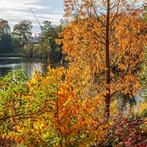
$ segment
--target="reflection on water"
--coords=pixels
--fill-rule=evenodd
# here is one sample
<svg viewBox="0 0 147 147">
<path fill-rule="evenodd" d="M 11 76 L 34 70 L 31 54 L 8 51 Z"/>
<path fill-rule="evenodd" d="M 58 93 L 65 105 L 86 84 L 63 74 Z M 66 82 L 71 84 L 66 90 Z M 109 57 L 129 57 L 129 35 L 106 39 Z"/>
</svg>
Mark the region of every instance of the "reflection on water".
<svg viewBox="0 0 147 147">
<path fill-rule="evenodd" d="M 47 68 L 47 62 L 45 60 L 37 59 L 29 60 L 25 58 L 19 57 L 0 57 L 0 77 L 4 76 L 5 75 L 9 72 L 13 70 L 15 70 L 19 68 L 22 68 L 24 71 L 25 72 L 29 75 L 27 76 L 31 76 L 33 75 L 35 70 L 36 70 L 43 74 L 46 72 Z"/>
</svg>

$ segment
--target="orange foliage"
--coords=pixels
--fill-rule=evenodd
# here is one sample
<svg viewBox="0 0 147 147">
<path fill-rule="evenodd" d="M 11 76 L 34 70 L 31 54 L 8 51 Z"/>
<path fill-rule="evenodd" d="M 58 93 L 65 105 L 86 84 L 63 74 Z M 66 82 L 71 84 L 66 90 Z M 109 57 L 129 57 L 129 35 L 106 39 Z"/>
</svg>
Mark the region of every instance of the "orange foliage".
<svg viewBox="0 0 147 147">
<path fill-rule="evenodd" d="M 70 71 L 69 78 L 73 82 L 78 94 L 82 97 L 95 96 L 97 95 L 104 98 L 106 102 L 107 107 L 110 107 L 109 100 L 115 98 L 119 96 L 134 96 L 140 91 L 141 85 L 140 81 L 141 65 L 143 63 L 144 49 L 146 45 L 146 36 L 143 29 L 146 24 L 141 17 L 139 13 L 134 16 L 128 11 L 124 12 L 120 10 L 125 9 L 125 2 L 119 1 L 112 2 L 108 0 L 101 3 L 97 6 L 106 8 L 105 12 L 102 11 L 100 17 L 98 11 L 97 13 L 96 1 L 88 0 L 87 1 L 83 1 L 79 4 L 77 4 L 78 12 L 77 19 L 69 23 L 62 34 L 64 39 L 63 40 L 64 51 L 67 56 L 67 60 L 70 60 L 69 73 Z M 80 13 L 81 11 L 85 13 L 84 17 Z"/>
</svg>

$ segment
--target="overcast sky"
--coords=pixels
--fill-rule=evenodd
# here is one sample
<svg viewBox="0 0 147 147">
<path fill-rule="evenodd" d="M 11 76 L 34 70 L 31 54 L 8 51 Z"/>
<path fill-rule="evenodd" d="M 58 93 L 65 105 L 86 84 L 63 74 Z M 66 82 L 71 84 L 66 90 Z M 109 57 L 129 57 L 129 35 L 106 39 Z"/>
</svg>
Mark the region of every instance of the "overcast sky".
<svg viewBox="0 0 147 147">
<path fill-rule="evenodd" d="M 11 27 L 15 26 L 13 25 L 24 19 L 28 19 L 32 21 L 34 26 L 33 32 L 38 32 L 39 30 L 38 24 L 36 20 L 33 16 L 30 9 L 31 8 L 41 23 L 45 20 L 49 20 L 55 24 L 59 24 L 61 17 L 62 19 L 63 13 L 63 0 L 1 0 L 0 3 L 0 18 L 2 18 L 8 20 Z"/>
</svg>

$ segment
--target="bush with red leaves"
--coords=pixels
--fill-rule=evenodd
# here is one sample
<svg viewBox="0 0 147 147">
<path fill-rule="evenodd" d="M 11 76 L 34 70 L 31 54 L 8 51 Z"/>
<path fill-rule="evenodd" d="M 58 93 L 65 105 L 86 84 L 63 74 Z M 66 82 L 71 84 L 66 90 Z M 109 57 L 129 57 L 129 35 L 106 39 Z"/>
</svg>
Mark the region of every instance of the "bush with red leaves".
<svg viewBox="0 0 147 147">
<path fill-rule="evenodd" d="M 117 146 L 122 147 L 120 146 L 127 147 L 147 147 L 147 130 L 145 130 L 145 123 L 144 119 L 134 117 L 129 117 L 117 116 L 113 121 L 112 125 L 110 125 L 106 139 L 107 145 L 108 143 L 111 144 L 113 146 Z"/>
</svg>

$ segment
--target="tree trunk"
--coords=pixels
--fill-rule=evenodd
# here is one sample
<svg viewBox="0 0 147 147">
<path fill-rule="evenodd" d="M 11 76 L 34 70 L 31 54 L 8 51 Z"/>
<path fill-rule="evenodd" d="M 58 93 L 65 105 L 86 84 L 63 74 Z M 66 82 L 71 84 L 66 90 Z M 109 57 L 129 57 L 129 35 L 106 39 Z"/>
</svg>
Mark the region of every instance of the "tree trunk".
<svg viewBox="0 0 147 147">
<path fill-rule="evenodd" d="M 110 0 L 107 0 L 107 7 L 106 22 L 106 42 L 105 46 L 106 52 L 105 51 L 106 57 L 106 62 L 105 60 L 106 64 L 106 84 L 107 92 L 105 98 L 105 109 L 104 111 L 106 120 L 108 121 L 110 116 L 110 96 L 111 98 L 110 91 L 110 52 L 109 54 L 110 50 Z"/>
</svg>

